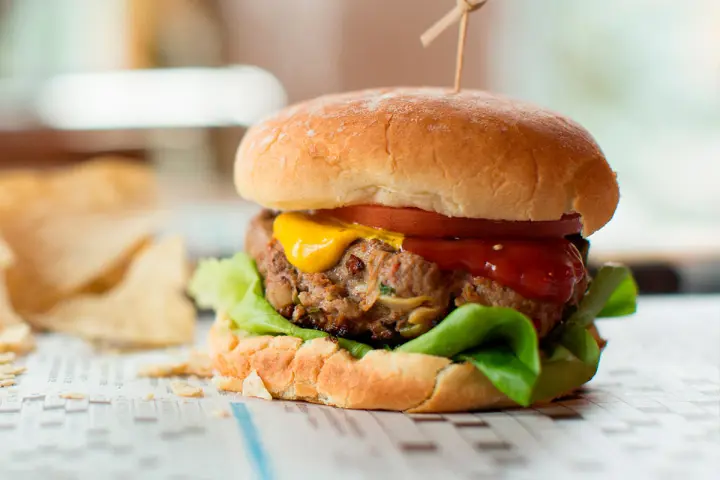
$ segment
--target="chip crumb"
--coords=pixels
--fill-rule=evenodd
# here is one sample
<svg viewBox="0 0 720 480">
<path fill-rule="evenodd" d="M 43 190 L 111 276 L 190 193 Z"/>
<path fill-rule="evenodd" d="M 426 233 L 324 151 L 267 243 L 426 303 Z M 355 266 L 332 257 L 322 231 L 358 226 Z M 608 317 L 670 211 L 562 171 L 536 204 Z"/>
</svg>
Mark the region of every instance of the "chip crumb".
<svg viewBox="0 0 720 480">
<path fill-rule="evenodd" d="M 491 248 L 495 251 L 498 251 L 503 249 L 503 245 L 501 244 L 496 244 Z"/>
<path fill-rule="evenodd" d="M 199 378 L 208 378 L 212 377 L 212 361 L 207 353 L 192 350 L 189 354 L 187 359 L 172 363 L 163 363 L 144 365 L 138 372 L 138 376 L 142 377 L 157 378 L 163 378 L 179 376 L 187 376 Z"/>
<path fill-rule="evenodd" d="M 61 398 L 66 399 L 77 400 L 81 400 L 86 398 L 86 395 L 81 393 L 73 392 L 66 392 L 68 393 L 63 393 L 58 396 Z"/>
<path fill-rule="evenodd" d="M 272 400 L 272 396 L 266 388 L 262 379 L 258 374 L 256 370 L 252 370 L 243 381 L 242 386 L 242 395 L 245 396 L 260 398 L 267 400 Z"/>
<path fill-rule="evenodd" d="M 3 380 L 0 380 L 0 388 L 9 387 L 15 385 L 16 385 L 16 383 L 15 379 L 7 379 Z"/>
<path fill-rule="evenodd" d="M 16 354 L 13 352 L 8 352 L 4 353 L 0 353 L 0 364 L 5 364 L 14 362 L 16 358 Z"/>
<path fill-rule="evenodd" d="M 222 409 L 216 409 L 211 412 L 211 415 L 216 418 L 226 418 L 230 417 L 230 413 L 226 410 Z"/>
<path fill-rule="evenodd" d="M 26 324 L 15 324 L 2 328 L 0 326 L 0 353 L 6 353 L 8 352 L 18 354 L 26 353 L 34 348 L 35 344 L 35 340 L 32 334 L 30 327 Z"/>
<path fill-rule="evenodd" d="M 191 385 L 184 381 L 178 380 L 170 382 L 170 387 L 173 393 L 174 394 L 181 397 L 204 397 L 204 390 L 200 387 Z"/>
<path fill-rule="evenodd" d="M 184 363 L 172 364 L 148 364 L 143 366 L 138 370 L 137 374 L 139 377 L 158 378 L 163 378 L 175 376 L 179 376 L 180 374 L 175 372 L 181 371 Z"/>
<path fill-rule="evenodd" d="M 212 382 L 216 387 L 218 389 L 224 391 L 235 392 L 242 393 L 243 382 L 239 378 L 231 377 L 220 376 L 216 376 L 212 378 Z"/>
<path fill-rule="evenodd" d="M 153 400 L 155 399 L 155 395 L 153 393 L 149 393 L 145 395 L 144 399 L 150 401 L 148 400 Z"/>
<path fill-rule="evenodd" d="M 24 366 L 20 366 L 13 364 L 4 364 L 0 366 L 0 374 L 7 375 L 19 375 L 26 372 L 27 368 Z"/>
</svg>

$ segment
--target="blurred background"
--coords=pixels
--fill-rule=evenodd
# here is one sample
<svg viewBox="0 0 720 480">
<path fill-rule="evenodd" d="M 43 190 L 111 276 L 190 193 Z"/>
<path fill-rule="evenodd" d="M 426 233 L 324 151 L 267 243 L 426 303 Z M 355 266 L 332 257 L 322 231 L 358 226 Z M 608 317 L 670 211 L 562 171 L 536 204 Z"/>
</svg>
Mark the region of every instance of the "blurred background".
<svg viewBox="0 0 720 480">
<path fill-rule="evenodd" d="M 234 153 L 246 127 L 283 105 L 330 92 L 390 85 L 452 85 L 457 30 L 446 33 L 424 50 L 418 36 L 456 3 L 452 0 L 343 0 L 266 1 L 227 0 L 0 0 L 0 169 L 43 168 L 83 161 L 102 155 L 119 155 L 155 165 L 162 183 L 164 199 L 171 212 L 167 229 L 185 233 L 194 256 L 228 254 L 241 247 L 246 219 L 256 208 L 235 198 L 230 177 Z M 471 16 L 463 84 L 467 88 L 485 88 L 524 98 L 574 117 L 594 134 L 620 178 L 622 197 L 614 222 L 591 238 L 593 261 L 620 260 L 632 264 L 644 293 L 720 292 L 720 3 L 716 0 L 609 0 L 602 2 L 567 0 L 492 0 L 489 5 Z"/>
</svg>

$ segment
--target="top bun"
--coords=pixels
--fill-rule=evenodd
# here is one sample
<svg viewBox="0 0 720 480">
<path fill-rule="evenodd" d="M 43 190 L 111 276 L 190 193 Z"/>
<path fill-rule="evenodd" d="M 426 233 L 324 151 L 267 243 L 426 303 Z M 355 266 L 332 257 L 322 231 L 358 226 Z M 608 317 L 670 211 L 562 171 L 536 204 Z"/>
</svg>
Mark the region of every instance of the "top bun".
<svg viewBox="0 0 720 480">
<path fill-rule="evenodd" d="M 590 235 L 608 222 L 616 209 L 619 193 L 615 175 L 595 141 L 585 129 L 563 116 L 534 106 L 482 91 L 464 91 L 457 93 L 437 88 L 397 88 L 370 90 L 325 96 L 290 107 L 249 130 L 239 147 L 235 167 L 235 182 L 240 195 L 269 208 L 287 210 L 331 209 L 344 206 L 369 204 L 396 207 L 414 207 L 448 216 L 517 221 L 539 221 L 558 220 L 564 214 L 576 212 L 582 216 L 584 236 Z"/>
</svg>

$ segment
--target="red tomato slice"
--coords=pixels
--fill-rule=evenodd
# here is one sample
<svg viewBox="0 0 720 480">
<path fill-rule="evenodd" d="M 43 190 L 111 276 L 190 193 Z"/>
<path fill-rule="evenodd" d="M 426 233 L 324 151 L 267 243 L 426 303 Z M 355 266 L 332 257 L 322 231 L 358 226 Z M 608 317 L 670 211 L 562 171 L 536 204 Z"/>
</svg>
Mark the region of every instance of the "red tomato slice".
<svg viewBox="0 0 720 480">
<path fill-rule="evenodd" d="M 502 221 L 443 216 L 443 215 L 414 208 L 398 208 L 370 205 L 344 207 L 330 210 L 318 210 L 319 214 L 330 216 L 349 223 L 355 223 L 401 233 L 409 237 L 444 238 L 560 238 L 581 232 L 582 226 L 580 214 L 566 214 L 558 221 Z"/>
</svg>

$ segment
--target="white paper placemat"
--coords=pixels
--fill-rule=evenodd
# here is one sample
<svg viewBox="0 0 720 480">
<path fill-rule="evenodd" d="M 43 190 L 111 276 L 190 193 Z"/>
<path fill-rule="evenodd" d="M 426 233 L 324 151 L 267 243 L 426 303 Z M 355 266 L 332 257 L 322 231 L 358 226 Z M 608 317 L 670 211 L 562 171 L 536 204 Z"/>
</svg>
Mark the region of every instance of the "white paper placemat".
<svg viewBox="0 0 720 480">
<path fill-rule="evenodd" d="M 544 409 L 447 415 L 409 415 L 385 412 L 348 411 L 294 402 L 266 401 L 219 394 L 208 381 L 189 381 L 205 387 L 204 399 L 178 398 L 170 392 L 168 379 L 139 379 L 135 374 L 139 366 L 169 359 L 167 352 L 124 355 L 97 355 L 81 341 L 57 335 L 42 336 L 36 352 L 20 362 L 29 368 L 15 387 L 0 389 L 0 478 L 116 479 L 226 479 L 435 478 L 482 479 L 672 478 L 716 479 L 720 468 L 720 297 L 700 297 L 685 299 L 643 299 L 639 313 L 633 318 L 602 321 L 600 330 L 610 341 L 602 359 L 600 372 L 584 393 Z M 60 393 L 84 393 L 84 399 L 61 399 Z M 210 321 L 201 322 L 201 339 Z M 232 414 L 226 418 L 217 416 L 222 409 Z"/>
</svg>

